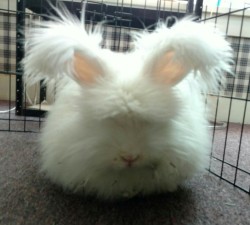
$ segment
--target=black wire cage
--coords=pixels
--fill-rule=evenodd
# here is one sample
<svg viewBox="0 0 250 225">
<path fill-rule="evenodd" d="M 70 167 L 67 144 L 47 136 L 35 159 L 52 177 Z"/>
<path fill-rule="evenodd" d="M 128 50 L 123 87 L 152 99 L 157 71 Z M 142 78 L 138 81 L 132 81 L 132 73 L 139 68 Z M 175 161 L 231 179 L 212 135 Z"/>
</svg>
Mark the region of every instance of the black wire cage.
<svg viewBox="0 0 250 225">
<path fill-rule="evenodd" d="M 226 85 L 216 94 L 211 94 L 206 97 L 207 104 L 213 109 L 207 115 L 210 122 L 210 127 L 212 134 L 212 146 L 210 164 L 208 170 L 215 175 L 250 194 L 250 83 L 250 31 L 247 26 L 250 21 L 250 7 L 246 4 L 209 5 L 201 0 L 176 1 L 172 0 L 95 0 L 86 2 L 86 23 L 97 23 L 103 20 L 107 21 L 104 26 L 104 46 L 116 51 L 126 51 L 130 49 L 130 37 L 128 33 L 132 30 L 153 29 L 158 20 L 166 20 L 169 26 L 173 25 L 175 18 L 181 18 L 188 15 L 194 15 L 197 21 L 201 23 L 210 23 L 224 32 L 234 51 L 235 61 L 233 68 L 235 76 L 227 75 Z M 24 42 L 26 30 L 32 25 L 31 20 L 47 20 L 49 15 L 53 14 L 53 9 L 47 0 L 2 0 L 0 4 L 0 46 L 1 50 L 0 63 L 0 131 L 19 132 L 39 132 L 42 124 L 45 120 L 45 116 L 54 100 L 54 96 L 49 95 L 46 88 L 39 83 L 26 88 L 22 80 L 23 70 L 20 63 L 24 55 Z M 82 12 L 82 0 L 62 0 L 63 3 L 71 13 L 79 17 Z M 55 5 L 59 2 L 50 0 Z"/>
</svg>

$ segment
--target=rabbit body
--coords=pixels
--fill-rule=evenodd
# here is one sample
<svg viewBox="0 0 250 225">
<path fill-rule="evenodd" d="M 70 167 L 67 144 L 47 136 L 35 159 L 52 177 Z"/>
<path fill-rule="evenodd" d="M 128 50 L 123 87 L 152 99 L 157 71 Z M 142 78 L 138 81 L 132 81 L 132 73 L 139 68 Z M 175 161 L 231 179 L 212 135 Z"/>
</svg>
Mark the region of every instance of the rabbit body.
<svg viewBox="0 0 250 225">
<path fill-rule="evenodd" d="M 190 85 L 190 80 L 184 80 L 174 87 L 168 88 L 161 84 L 152 84 L 152 81 L 140 78 L 127 81 L 120 79 L 114 67 L 114 79 L 111 83 L 101 81 L 94 87 L 82 87 L 70 80 L 61 92 L 50 114 L 42 135 L 42 167 L 52 180 L 72 190 L 95 194 L 105 198 L 113 198 L 125 196 L 129 197 L 139 193 L 148 194 L 153 192 L 174 191 L 181 182 L 206 166 L 209 148 L 209 138 L 204 113 L 203 100 L 197 90 Z M 126 66 L 123 59 L 115 66 L 124 73 L 124 77 L 133 72 L 135 66 L 139 68 L 144 66 L 139 60 L 130 56 L 130 63 Z M 123 161 L 122 155 L 140 156 L 138 160 L 131 165 Z M 113 53 L 115 59 L 120 55 Z"/>
<path fill-rule="evenodd" d="M 28 80 L 48 79 L 48 83 L 58 77 L 61 83 L 56 100 L 49 114 L 41 136 L 41 168 L 52 181 L 70 190 L 100 197 L 106 199 L 111 199 L 171 191 L 175 191 L 182 182 L 207 166 L 210 144 L 210 138 L 205 115 L 204 100 L 200 92 L 210 86 L 216 89 L 216 82 L 221 78 L 224 71 L 229 71 L 229 65 L 231 58 L 231 49 L 223 37 L 217 34 L 211 34 L 202 25 L 189 21 L 180 21 L 171 30 L 162 24 L 153 33 L 145 32 L 135 36 L 134 49 L 128 53 L 118 53 L 105 49 L 101 49 L 99 43 L 100 35 L 87 33 L 78 21 L 62 18 L 62 20 L 46 24 L 41 28 L 37 28 L 28 39 L 26 55 L 24 66 Z"/>
</svg>

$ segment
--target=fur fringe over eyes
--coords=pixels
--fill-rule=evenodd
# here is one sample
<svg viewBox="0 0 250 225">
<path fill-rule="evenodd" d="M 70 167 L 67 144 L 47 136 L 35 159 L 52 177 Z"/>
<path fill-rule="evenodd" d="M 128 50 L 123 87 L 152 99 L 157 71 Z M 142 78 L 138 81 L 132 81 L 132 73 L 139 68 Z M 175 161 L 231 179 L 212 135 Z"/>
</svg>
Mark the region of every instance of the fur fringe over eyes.
<svg viewBox="0 0 250 225">
<path fill-rule="evenodd" d="M 218 83 L 226 72 L 231 72 L 232 56 L 232 50 L 229 44 L 219 32 L 214 30 L 211 26 L 192 22 L 190 18 L 179 20 L 172 28 L 168 28 L 164 23 L 159 23 L 157 27 L 153 32 L 145 31 L 132 34 L 134 42 L 134 49 L 125 57 L 129 57 L 133 54 L 140 54 L 145 63 L 143 68 L 144 73 L 152 73 L 159 80 L 167 84 L 174 85 L 179 82 L 192 71 L 196 74 L 199 85 L 204 92 L 210 89 L 217 89 Z M 101 48 L 102 36 L 102 25 L 97 25 L 93 32 L 86 32 L 83 20 L 81 21 L 71 15 L 64 8 L 63 12 L 57 11 L 60 17 L 48 22 L 42 22 L 39 27 L 34 28 L 30 30 L 27 38 L 25 51 L 26 55 L 23 61 L 26 82 L 32 84 L 42 79 L 48 81 L 63 76 L 68 76 L 75 80 L 81 80 L 81 83 L 92 82 L 96 76 L 105 73 L 105 67 L 109 67 L 104 59 L 106 50 Z M 108 62 L 112 63 L 112 54 L 108 54 Z"/>
</svg>

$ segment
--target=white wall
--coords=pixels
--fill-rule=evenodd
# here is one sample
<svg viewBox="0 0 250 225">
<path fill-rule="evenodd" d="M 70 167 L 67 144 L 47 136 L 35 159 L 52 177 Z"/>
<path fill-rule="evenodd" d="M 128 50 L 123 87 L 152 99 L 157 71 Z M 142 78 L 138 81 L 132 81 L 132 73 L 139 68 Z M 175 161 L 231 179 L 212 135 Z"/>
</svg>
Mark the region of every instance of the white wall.
<svg viewBox="0 0 250 225">
<path fill-rule="evenodd" d="M 16 76 L 14 75 L 8 75 L 0 74 L 0 100 L 7 100 L 11 99 L 13 101 L 15 100 L 16 92 Z"/>
<path fill-rule="evenodd" d="M 228 117 L 230 122 L 239 123 L 241 123 L 250 124 L 250 103 L 244 100 L 238 100 L 234 99 L 232 100 L 228 98 L 220 97 L 209 96 L 208 99 L 208 103 L 211 110 L 210 111 L 208 116 L 210 120 L 214 121 L 215 117 L 216 115 L 216 120 L 216 121 L 220 121 L 223 122 L 228 121 Z M 217 100 L 218 102 L 217 117 L 216 112 Z M 230 105 L 230 101 L 231 103 L 231 108 Z M 245 110 L 246 107 L 246 112 Z M 230 117 L 229 115 L 230 112 Z M 245 112 L 245 117 L 244 115 Z"/>
<path fill-rule="evenodd" d="M 242 22 L 243 11 L 236 13 L 231 14 L 229 18 L 228 15 L 222 16 L 214 19 L 210 19 L 206 21 L 206 23 L 210 23 L 214 25 L 215 25 L 215 23 L 217 28 L 224 33 L 227 33 L 228 36 L 236 36 L 236 37 L 240 36 L 248 38 L 250 38 L 250 10 L 246 10 L 248 11 L 245 11 L 245 16 L 243 21 Z M 215 16 L 216 14 L 215 12 L 211 13 L 207 12 L 208 13 L 203 13 L 202 19 L 207 18 Z"/>
<path fill-rule="evenodd" d="M 0 0 L 0 9 L 12 10 L 16 10 L 16 1 L 18 0 Z"/>
</svg>

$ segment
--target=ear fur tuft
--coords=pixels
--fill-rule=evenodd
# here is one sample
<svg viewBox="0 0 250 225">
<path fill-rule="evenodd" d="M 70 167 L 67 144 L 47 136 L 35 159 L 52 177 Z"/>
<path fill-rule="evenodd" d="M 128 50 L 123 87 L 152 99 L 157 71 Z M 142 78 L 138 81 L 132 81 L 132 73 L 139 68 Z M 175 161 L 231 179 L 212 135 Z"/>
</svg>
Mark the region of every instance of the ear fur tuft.
<svg viewBox="0 0 250 225">
<path fill-rule="evenodd" d="M 200 24 L 196 22 L 192 22 L 190 19 L 184 19 L 176 23 L 173 27 L 169 28 L 168 29 L 164 23 L 159 23 L 158 27 L 151 33 L 145 31 L 140 34 L 135 35 L 135 50 L 139 51 L 143 55 L 146 66 L 145 73 L 151 73 L 153 77 L 157 69 L 154 65 L 164 65 L 165 63 L 166 70 L 162 70 L 166 77 L 166 80 L 174 80 L 173 85 L 187 75 L 191 70 L 198 74 L 197 78 L 199 85 L 205 92 L 209 90 L 216 90 L 218 87 L 218 83 L 222 78 L 225 72 L 231 72 L 231 66 L 233 63 L 233 58 L 232 49 L 221 33 L 220 33 L 210 26 L 205 24 Z M 170 53 L 174 54 L 174 63 L 169 62 L 169 57 L 165 57 Z M 167 70 L 168 66 L 176 68 L 173 70 Z M 161 77 L 165 76 L 161 73 Z M 172 78 L 176 75 L 176 79 Z"/>
<path fill-rule="evenodd" d="M 36 27 L 28 31 L 25 46 L 25 57 L 22 62 L 25 74 L 25 83 L 32 84 L 43 79 L 47 81 L 56 79 L 63 75 L 70 77 L 75 76 L 73 65 L 76 51 L 86 59 L 98 59 L 101 48 L 100 46 L 102 39 L 102 31 L 101 26 L 97 26 L 93 32 L 86 33 L 85 26 L 86 25 L 71 15 L 65 8 L 61 13 L 59 9 L 56 9 L 59 16 L 52 21 L 47 21 L 36 24 Z"/>
</svg>

